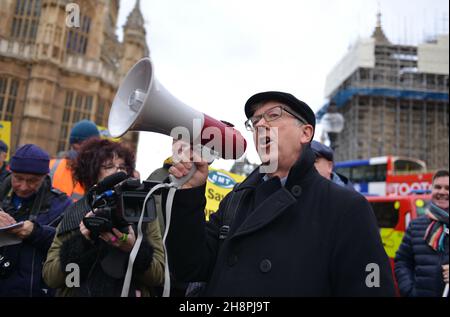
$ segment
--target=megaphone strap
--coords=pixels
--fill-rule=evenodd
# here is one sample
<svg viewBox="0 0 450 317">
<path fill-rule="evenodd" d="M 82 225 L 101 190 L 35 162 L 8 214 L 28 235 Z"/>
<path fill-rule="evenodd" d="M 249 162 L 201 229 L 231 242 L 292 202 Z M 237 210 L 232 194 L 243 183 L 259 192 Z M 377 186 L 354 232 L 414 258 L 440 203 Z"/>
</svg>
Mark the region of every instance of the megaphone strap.
<svg viewBox="0 0 450 317">
<path fill-rule="evenodd" d="M 128 265 L 122 289 L 121 297 L 128 297 L 131 282 L 133 265 L 143 238 L 142 225 L 145 208 L 147 201 L 153 193 L 162 188 L 169 188 L 169 191 L 166 203 L 166 225 L 163 237 L 163 246 L 165 254 L 165 277 L 164 282 L 163 297 L 170 297 L 170 273 L 168 259 L 168 254 L 165 242 L 169 231 L 173 201 L 177 189 L 181 188 L 182 185 L 190 179 L 197 169 L 194 164 L 189 173 L 184 177 L 179 179 L 172 177 L 170 178 L 171 182 L 170 184 L 165 183 L 159 184 L 152 188 L 146 196 L 144 201 L 143 206 L 137 227 L 137 238 L 129 257 Z"/>
<path fill-rule="evenodd" d="M 177 188 L 174 187 L 170 187 L 166 203 L 166 225 L 164 234 L 163 239 L 163 246 L 165 254 L 165 273 L 163 293 L 162 297 L 169 297 L 170 295 L 170 274 L 168 257 L 168 253 L 166 247 L 166 240 L 169 230 L 171 219 L 172 206 L 175 194 Z"/>
<path fill-rule="evenodd" d="M 132 272 L 133 265 L 139 249 L 143 238 L 142 227 L 143 218 L 146 204 L 148 199 L 150 198 L 153 193 L 162 188 L 166 188 L 169 184 L 158 184 L 150 190 L 146 196 L 143 204 L 143 208 L 138 222 L 137 229 L 137 238 L 130 254 L 128 262 L 128 266 L 126 272 L 122 290 L 121 297 L 128 297 L 130 285 L 131 284 Z"/>
</svg>

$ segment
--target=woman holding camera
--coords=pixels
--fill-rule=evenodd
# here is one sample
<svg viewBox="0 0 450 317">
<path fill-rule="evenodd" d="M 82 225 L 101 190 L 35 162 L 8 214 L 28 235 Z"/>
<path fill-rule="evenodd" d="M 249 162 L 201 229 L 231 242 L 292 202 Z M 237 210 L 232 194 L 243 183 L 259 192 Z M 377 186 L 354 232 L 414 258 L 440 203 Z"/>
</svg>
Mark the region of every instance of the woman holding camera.
<svg viewBox="0 0 450 317">
<path fill-rule="evenodd" d="M 101 232 L 96 234 L 88 229 L 83 222 L 84 217 L 93 217 L 98 210 L 91 210 L 87 193 L 82 199 L 66 209 L 64 217 L 57 229 L 57 233 L 48 253 L 47 259 L 44 265 L 43 274 L 44 279 L 50 287 L 58 288 L 56 296 L 86 296 L 93 297 L 104 296 L 111 297 L 120 296 L 127 267 L 129 255 L 136 241 L 136 225 L 131 225 L 126 228 L 114 228 L 109 232 Z M 74 174 L 76 178 L 87 190 L 107 177 L 120 171 L 125 172 L 131 177 L 134 173 L 134 167 L 135 161 L 133 153 L 121 143 L 102 139 L 92 139 L 84 142 L 75 163 Z M 135 260 L 133 268 L 133 274 L 128 297 L 150 296 L 154 295 L 153 287 L 161 285 L 164 278 L 164 255 L 161 234 L 158 221 L 154 220 L 142 226 L 144 236 Z"/>
</svg>

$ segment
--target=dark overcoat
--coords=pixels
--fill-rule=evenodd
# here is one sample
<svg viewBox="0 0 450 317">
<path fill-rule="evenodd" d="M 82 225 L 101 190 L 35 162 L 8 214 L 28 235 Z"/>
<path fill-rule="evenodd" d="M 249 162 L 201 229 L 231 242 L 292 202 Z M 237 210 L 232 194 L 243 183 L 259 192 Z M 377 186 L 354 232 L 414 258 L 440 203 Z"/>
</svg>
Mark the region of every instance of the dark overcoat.
<svg viewBox="0 0 450 317">
<path fill-rule="evenodd" d="M 207 281 L 206 296 L 394 296 L 393 278 L 388 258 L 383 248 L 375 217 L 369 203 L 362 195 L 335 184 L 320 176 L 314 167 L 314 152 L 307 146 L 299 159 L 289 172 L 286 183 L 283 187 L 277 177 L 264 182 L 258 169 L 225 197 L 216 213 L 211 216 L 209 222 L 205 222 L 204 209 L 206 203 L 205 186 L 177 191 L 172 212 L 172 221 L 167 241 L 170 270 L 178 279 L 188 281 Z M 222 225 L 223 213 L 232 195 L 239 191 L 244 191 L 228 236 L 223 242 L 219 238 L 219 231 Z"/>
</svg>

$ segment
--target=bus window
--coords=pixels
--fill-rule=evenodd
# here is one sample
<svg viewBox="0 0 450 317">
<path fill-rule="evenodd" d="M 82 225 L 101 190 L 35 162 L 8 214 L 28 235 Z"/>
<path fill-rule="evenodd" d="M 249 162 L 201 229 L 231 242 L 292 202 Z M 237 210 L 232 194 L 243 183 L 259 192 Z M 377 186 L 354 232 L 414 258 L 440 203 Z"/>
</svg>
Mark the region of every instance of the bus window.
<svg viewBox="0 0 450 317">
<path fill-rule="evenodd" d="M 378 165 L 366 165 L 356 166 L 352 168 L 351 176 L 350 179 L 354 182 L 358 183 L 373 182 L 382 182 L 386 180 L 386 172 L 387 164 L 380 164 Z"/>
<path fill-rule="evenodd" d="M 399 215 L 400 203 L 399 201 L 395 201 L 383 202 L 372 201 L 370 202 L 380 228 L 395 228 L 397 224 L 399 219 Z"/>
<path fill-rule="evenodd" d="M 416 161 L 405 159 L 397 159 L 394 163 L 394 174 L 406 174 L 421 173 L 425 172 L 425 166 L 418 161 Z"/>
<path fill-rule="evenodd" d="M 356 166 L 352 168 L 352 181 L 358 183 L 367 182 L 367 178 L 366 175 L 368 174 L 367 171 L 367 169 L 371 166 L 365 165 L 361 165 L 363 166 Z"/>
<path fill-rule="evenodd" d="M 352 178 L 351 173 L 351 167 L 339 167 L 335 169 L 336 172 L 348 178 L 349 179 L 351 179 Z"/>
<path fill-rule="evenodd" d="M 376 167 L 376 173 L 374 181 L 379 182 L 384 182 L 386 181 L 387 169 L 387 164 L 378 164 L 380 165 L 375 165 Z"/>
</svg>

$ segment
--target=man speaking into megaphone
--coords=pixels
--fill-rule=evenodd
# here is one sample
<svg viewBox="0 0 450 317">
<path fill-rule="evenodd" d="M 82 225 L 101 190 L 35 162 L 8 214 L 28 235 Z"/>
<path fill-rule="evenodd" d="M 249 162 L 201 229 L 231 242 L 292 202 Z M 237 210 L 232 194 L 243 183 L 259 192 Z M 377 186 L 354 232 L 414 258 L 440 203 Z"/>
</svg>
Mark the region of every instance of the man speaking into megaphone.
<svg viewBox="0 0 450 317">
<path fill-rule="evenodd" d="M 315 115 L 309 106 L 289 93 L 272 91 L 255 94 L 245 103 L 246 128 L 253 132 L 254 143 L 263 164 L 259 167 L 225 197 L 216 213 L 212 215 L 209 222 L 205 223 L 204 208 L 206 203 L 205 186 L 208 174 L 207 160 L 215 156 L 233 159 L 239 158 L 245 152 L 246 142 L 239 132 L 226 123 L 214 119 L 186 105 L 171 95 L 155 78 L 152 63 L 147 57 L 132 67 L 120 87 L 114 100 L 109 119 L 109 129 L 113 137 L 118 137 L 131 130 L 156 132 L 172 136 L 175 141 L 174 165 L 170 168 L 171 183 L 156 185 L 148 194 L 147 198 L 160 188 L 169 187 L 166 200 L 166 228 L 163 239 L 166 249 L 166 280 L 163 295 L 167 296 L 170 288 L 169 269 L 178 281 L 206 282 L 204 296 L 390 296 L 394 294 L 392 275 L 387 256 L 383 248 L 375 219 L 367 200 L 359 194 L 333 184 L 320 176 L 314 167 L 315 156 L 310 147 L 315 127 Z M 138 237 L 131 254 L 122 294 L 127 294 L 135 255 L 138 249 L 140 237 L 138 224 Z"/>
<path fill-rule="evenodd" d="M 173 200 L 171 226 L 166 241 L 167 254 L 171 271 L 177 280 L 203 282 L 202 296 L 394 296 L 394 286 L 388 258 L 383 248 L 375 218 L 367 200 L 358 193 L 339 186 L 320 176 L 314 167 L 315 156 L 310 147 L 315 127 L 315 115 L 309 106 L 289 93 L 271 91 L 254 94 L 245 104 L 246 128 L 252 132 L 255 146 L 263 163 L 223 199 L 217 212 L 212 214 L 209 221 L 205 223 L 204 208 L 206 203 L 205 188 L 208 175 L 208 164 L 195 150 L 168 170 L 174 177 L 184 179 L 181 189 L 176 192 Z"/>
</svg>

